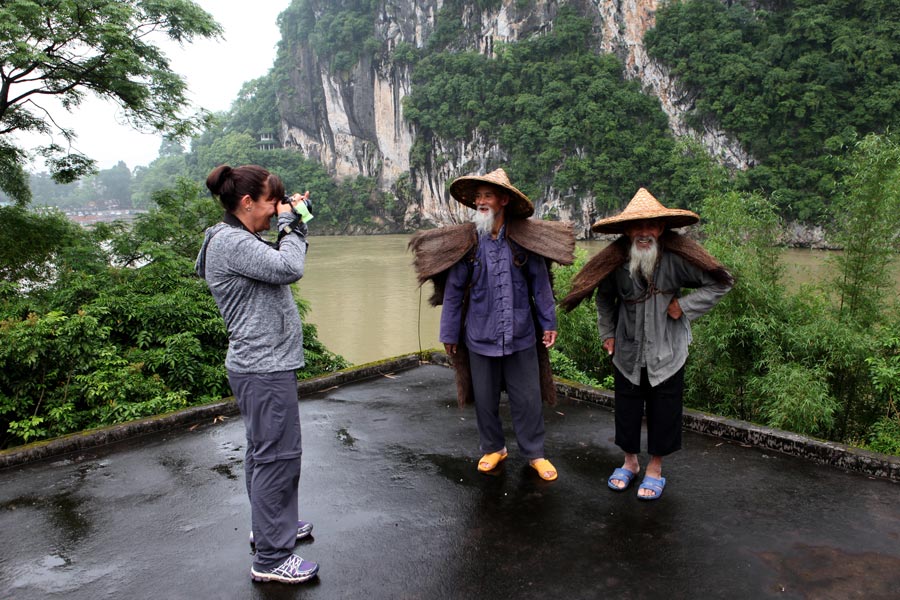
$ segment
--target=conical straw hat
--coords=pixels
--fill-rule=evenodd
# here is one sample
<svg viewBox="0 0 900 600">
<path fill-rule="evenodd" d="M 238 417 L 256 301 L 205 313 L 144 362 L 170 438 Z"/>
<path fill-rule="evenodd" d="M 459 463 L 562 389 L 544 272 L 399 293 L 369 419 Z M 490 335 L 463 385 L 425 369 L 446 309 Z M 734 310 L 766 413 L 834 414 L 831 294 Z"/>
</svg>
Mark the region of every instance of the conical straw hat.
<svg viewBox="0 0 900 600">
<path fill-rule="evenodd" d="M 506 173 L 501 167 L 485 175 L 481 176 L 465 176 L 455 179 L 450 185 L 449 190 L 451 195 L 459 202 L 471 208 L 475 208 L 475 192 L 479 186 L 486 183 L 495 185 L 510 192 L 510 201 L 506 208 L 506 218 L 526 218 L 531 216 L 534 212 L 533 204 L 527 196 L 512 185 Z"/>
<path fill-rule="evenodd" d="M 664 220 L 666 228 L 676 228 L 696 224 L 700 219 L 698 214 L 688 210 L 666 208 L 644 188 L 640 188 L 624 210 L 618 215 L 601 219 L 595 222 L 591 228 L 594 232 L 619 234 L 623 233 L 630 222 L 649 219 L 659 219 Z"/>
</svg>

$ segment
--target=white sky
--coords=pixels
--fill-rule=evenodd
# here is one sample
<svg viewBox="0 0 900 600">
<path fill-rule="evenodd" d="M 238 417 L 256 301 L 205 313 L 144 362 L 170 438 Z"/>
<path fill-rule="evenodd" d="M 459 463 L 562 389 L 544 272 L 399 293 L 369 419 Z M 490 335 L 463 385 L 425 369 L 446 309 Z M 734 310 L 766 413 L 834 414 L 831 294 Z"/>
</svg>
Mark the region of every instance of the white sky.
<svg viewBox="0 0 900 600">
<path fill-rule="evenodd" d="M 222 38 L 217 40 L 201 39 L 181 47 L 176 44 L 162 44 L 173 70 L 185 78 L 189 89 L 188 97 L 195 105 L 213 111 L 223 111 L 228 109 L 244 83 L 267 73 L 274 61 L 276 45 L 280 38 L 277 16 L 290 5 L 290 0 L 193 0 L 217 20 L 224 30 Z M 53 117 L 60 123 L 75 130 L 77 137 L 73 147 L 97 161 L 98 168 L 105 169 L 114 166 L 122 159 L 132 171 L 138 165 L 147 165 L 156 158 L 162 137 L 140 133 L 116 120 L 117 106 L 92 97 L 70 114 L 61 109 L 54 110 Z M 48 142 L 46 137 L 21 136 L 20 143 L 28 148 Z M 43 170 L 42 164 L 35 164 L 32 170 Z M 64 146 L 64 140 L 56 139 L 57 143 Z"/>
</svg>

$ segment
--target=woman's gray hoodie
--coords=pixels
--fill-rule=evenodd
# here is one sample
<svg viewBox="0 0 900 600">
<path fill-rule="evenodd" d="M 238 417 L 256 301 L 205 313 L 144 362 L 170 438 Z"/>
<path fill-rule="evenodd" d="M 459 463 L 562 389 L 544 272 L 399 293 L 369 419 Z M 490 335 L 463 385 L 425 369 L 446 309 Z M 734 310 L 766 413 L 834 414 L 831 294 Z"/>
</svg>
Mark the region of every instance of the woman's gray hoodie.
<svg viewBox="0 0 900 600">
<path fill-rule="evenodd" d="M 205 279 L 227 327 L 229 342 L 225 365 L 228 370 L 237 373 L 266 373 L 300 369 L 304 364 L 302 322 L 290 286 L 303 276 L 307 246 L 305 236 L 295 233 L 285 235 L 276 249 L 245 228 L 236 218 L 227 213 L 225 221 L 208 228 L 196 264 L 196 273 Z M 279 216 L 279 229 L 296 218 L 288 213 Z"/>
</svg>

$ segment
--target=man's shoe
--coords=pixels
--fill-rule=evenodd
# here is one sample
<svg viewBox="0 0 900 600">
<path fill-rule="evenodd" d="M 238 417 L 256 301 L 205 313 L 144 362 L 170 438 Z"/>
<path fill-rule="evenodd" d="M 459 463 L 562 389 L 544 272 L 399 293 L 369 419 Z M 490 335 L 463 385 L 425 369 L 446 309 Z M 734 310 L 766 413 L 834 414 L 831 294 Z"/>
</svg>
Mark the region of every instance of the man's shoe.
<svg viewBox="0 0 900 600">
<path fill-rule="evenodd" d="M 482 456 L 479 460 L 477 470 L 484 473 L 489 472 L 496 468 L 499 464 L 507 458 L 508 454 L 505 448 L 499 452 L 488 453 Z"/>
<path fill-rule="evenodd" d="M 313 529 L 313 524 L 311 523 L 299 520 L 297 522 L 297 533 L 296 538 L 298 541 L 309 536 Z M 255 544 L 253 532 L 251 530 L 249 537 L 249 542 L 251 547 L 255 547 Z"/>
<path fill-rule="evenodd" d="M 316 576 L 320 566 L 316 562 L 307 561 L 295 554 L 291 554 L 285 561 L 273 568 L 266 570 L 257 570 L 256 567 L 251 567 L 251 578 L 257 582 L 278 582 L 291 584 L 302 583 Z"/>
</svg>

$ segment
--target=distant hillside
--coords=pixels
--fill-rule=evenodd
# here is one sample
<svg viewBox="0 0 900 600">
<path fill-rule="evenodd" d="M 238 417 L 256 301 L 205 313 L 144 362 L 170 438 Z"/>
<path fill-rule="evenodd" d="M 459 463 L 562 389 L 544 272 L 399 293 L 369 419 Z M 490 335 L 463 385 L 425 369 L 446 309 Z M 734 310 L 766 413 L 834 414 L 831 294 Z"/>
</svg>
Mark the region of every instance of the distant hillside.
<svg viewBox="0 0 900 600">
<path fill-rule="evenodd" d="M 844 155 L 865 133 L 896 130 L 900 112 L 900 4 L 886 1 L 812 0 L 753 2 L 705 0 L 671 1 L 413 0 L 295 0 L 280 18 L 282 37 L 276 62 L 269 75 L 248 83 L 219 127 L 196 139 L 182 162 L 196 177 L 217 160 L 251 160 L 289 171 L 295 162 L 282 157 L 285 148 L 313 162 L 301 168 L 337 179 L 340 198 L 323 224 L 344 232 L 398 231 L 458 221 L 466 216 L 447 194 L 447 184 L 458 175 L 505 166 L 514 182 L 534 200 L 539 217 L 572 219 L 584 235 L 595 218 L 620 209 L 642 185 L 668 205 L 692 208 L 710 191 L 733 189 L 764 192 L 789 220 L 812 224 L 826 218 Z"/>
</svg>

